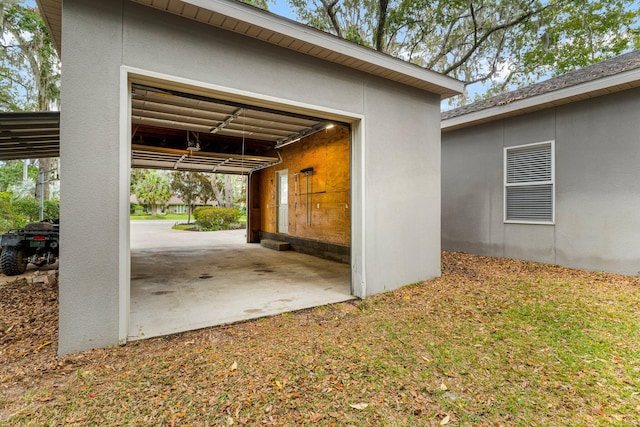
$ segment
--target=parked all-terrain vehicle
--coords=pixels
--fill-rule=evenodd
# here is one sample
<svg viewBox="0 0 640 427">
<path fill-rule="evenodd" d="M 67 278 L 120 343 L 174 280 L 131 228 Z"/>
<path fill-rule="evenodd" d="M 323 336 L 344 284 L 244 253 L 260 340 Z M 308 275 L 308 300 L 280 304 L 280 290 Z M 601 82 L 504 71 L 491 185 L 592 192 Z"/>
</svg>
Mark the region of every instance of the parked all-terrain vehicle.
<svg viewBox="0 0 640 427">
<path fill-rule="evenodd" d="M 12 276 L 24 273 L 29 262 L 37 266 L 54 263 L 58 257 L 59 251 L 59 229 L 58 220 L 45 220 L 45 221 L 27 224 L 23 229 L 17 230 L 12 230 L 4 234 L 0 238 L 0 245 L 2 250 L 0 257 L 0 268 L 3 274 L 8 276 Z"/>
</svg>

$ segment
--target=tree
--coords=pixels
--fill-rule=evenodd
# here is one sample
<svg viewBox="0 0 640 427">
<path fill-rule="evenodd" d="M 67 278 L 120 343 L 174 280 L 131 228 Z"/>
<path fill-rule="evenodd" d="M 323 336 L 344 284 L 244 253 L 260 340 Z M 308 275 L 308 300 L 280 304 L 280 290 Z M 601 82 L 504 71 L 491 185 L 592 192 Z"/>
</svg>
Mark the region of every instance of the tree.
<svg viewBox="0 0 640 427">
<path fill-rule="evenodd" d="M 195 202 L 199 200 L 205 204 L 213 197 L 213 192 L 210 179 L 205 174 L 196 172 L 186 172 L 181 171 L 174 172 L 172 176 L 171 187 L 174 193 L 184 201 L 188 208 L 188 222 L 190 222 L 190 218 Z"/>
<path fill-rule="evenodd" d="M 261 9 L 268 10 L 268 1 L 266 0 L 240 0 L 244 3 L 261 8 Z"/>
<path fill-rule="evenodd" d="M 461 80 L 468 84 L 483 83 L 496 90 L 506 90 L 511 85 L 522 85 L 543 76 L 556 75 L 617 55 L 627 50 L 640 47 L 639 19 L 640 13 L 634 0 L 611 0 L 606 2 L 590 0 L 288 0 L 299 20 L 308 24 L 355 42 L 401 58 Z"/>
<path fill-rule="evenodd" d="M 165 204 L 170 199 L 172 192 L 168 179 L 154 170 L 147 170 L 141 180 L 137 182 L 134 192 L 139 203 L 143 203 L 151 205 L 153 215 L 157 215 L 157 206 L 160 204 Z"/>
<path fill-rule="evenodd" d="M 135 194 L 135 189 L 139 183 L 143 180 L 145 175 L 147 171 L 146 169 L 134 168 L 130 170 L 130 193 Z"/>
<path fill-rule="evenodd" d="M 0 1 L 0 21 L 2 33 L 0 49 L 0 111 L 50 111 L 54 105 L 59 104 L 60 65 L 54 46 L 43 21 L 36 7 L 26 6 L 17 1 Z M 39 171 L 47 176 L 51 168 L 51 159 L 43 158 L 38 161 Z M 49 200 L 49 185 L 44 185 L 44 199 Z"/>
<path fill-rule="evenodd" d="M 240 176 L 225 174 L 213 174 L 211 177 L 211 181 L 214 199 L 219 207 L 232 208 L 237 204 L 239 199 L 245 200 L 246 196 L 246 179 L 244 176 Z"/>
<path fill-rule="evenodd" d="M 23 161 L 17 160 L 8 160 L 10 161 L 0 162 L 0 192 L 5 192 L 9 190 L 11 186 L 23 181 L 25 164 Z M 33 165 L 27 165 L 27 179 L 33 183 L 37 176 L 37 168 Z"/>
</svg>

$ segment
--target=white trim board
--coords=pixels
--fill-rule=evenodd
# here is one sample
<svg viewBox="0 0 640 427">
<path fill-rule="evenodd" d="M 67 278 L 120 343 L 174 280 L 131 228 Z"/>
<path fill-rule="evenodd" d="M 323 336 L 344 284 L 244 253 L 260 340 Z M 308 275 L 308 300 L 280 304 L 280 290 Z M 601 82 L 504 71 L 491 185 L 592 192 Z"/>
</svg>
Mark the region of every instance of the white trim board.
<svg viewBox="0 0 640 427">
<path fill-rule="evenodd" d="M 362 114 L 308 104 L 250 92 L 123 65 L 120 69 L 120 157 L 119 213 L 120 226 L 119 234 L 119 344 L 126 344 L 130 318 L 130 231 L 129 220 L 130 190 L 129 185 L 131 161 L 131 83 L 135 81 L 160 84 L 164 87 L 174 85 L 181 90 L 185 88 L 225 99 L 235 100 L 262 106 L 268 106 L 290 112 L 298 112 L 318 117 L 336 120 L 351 124 L 352 180 L 351 185 L 358 185 L 357 192 L 352 188 L 351 194 L 352 220 L 351 228 L 352 238 L 351 287 L 353 295 L 364 298 L 367 294 L 366 283 L 365 245 L 365 188 L 364 184 L 365 166 L 365 138 L 363 129 L 365 118 Z M 356 226 L 362 239 L 354 239 Z M 359 177 L 360 182 L 354 180 L 355 175 Z M 359 216 L 355 216 L 356 211 L 362 212 Z M 357 223 L 353 224 L 353 219 L 358 219 Z"/>
</svg>

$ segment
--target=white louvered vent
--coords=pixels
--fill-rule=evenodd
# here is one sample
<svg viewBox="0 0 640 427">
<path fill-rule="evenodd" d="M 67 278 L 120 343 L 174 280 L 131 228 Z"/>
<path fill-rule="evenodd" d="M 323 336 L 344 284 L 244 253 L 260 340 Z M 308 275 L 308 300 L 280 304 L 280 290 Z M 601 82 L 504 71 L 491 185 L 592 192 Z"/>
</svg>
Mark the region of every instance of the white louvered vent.
<svg viewBox="0 0 640 427">
<path fill-rule="evenodd" d="M 505 213 L 504 218 L 506 222 L 542 223 L 548 224 L 554 222 L 554 172 L 553 141 L 548 142 L 505 148 Z"/>
</svg>

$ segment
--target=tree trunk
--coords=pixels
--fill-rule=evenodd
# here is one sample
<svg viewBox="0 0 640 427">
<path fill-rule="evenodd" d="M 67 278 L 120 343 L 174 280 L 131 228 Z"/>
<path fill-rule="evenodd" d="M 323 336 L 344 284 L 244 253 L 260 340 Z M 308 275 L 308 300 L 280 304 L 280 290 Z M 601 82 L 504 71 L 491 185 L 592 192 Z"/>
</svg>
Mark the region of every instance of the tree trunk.
<svg viewBox="0 0 640 427">
<path fill-rule="evenodd" d="M 211 178 L 211 182 L 214 196 L 217 203 L 217 206 L 222 207 L 224 207 L 224 200 L 223 195 L 219 188 L 218 189 L 216 174 L 212 174 Z"/>
<path fill-rule="evenodd" d="M 157 212 L 157 205 L 156 203 L 152 203 L 151 205 L 152 209 L 152 215 L 155 216 L 156 216 Z"/>
<path fill-rule="evenodd" d="M 225 203 L 224 207 L 228 208 L 232 208 L 233 206 L 233 183 L 232 176 L 227 174 L 226 176 L 225 174 L 224 185 L 224 189 Z"/>
<path fill-rule="evenodd" d="M 377 26 L 375 34 L 375 46 L 376 50 L 381 52 L 384 51 L 384 40 L 385 30 L 388 13 L 388 0 L 379 0 L 379 13 Z"/>
<path fill-rule="evenodd" d="M 38 182 L 36 188 L 37 197 L 40 198 L 40 190 L 39 186 L 42 185 L 43 187 L 43 200 L 50 200 L 50 187 L 49 183 L 50 179 L 51 159 L 47 158 L 42 159 L 38 159 L 38 164 L 39 178 L 42 172 L 42 177 L 43 183 Z"/>
</svg>

